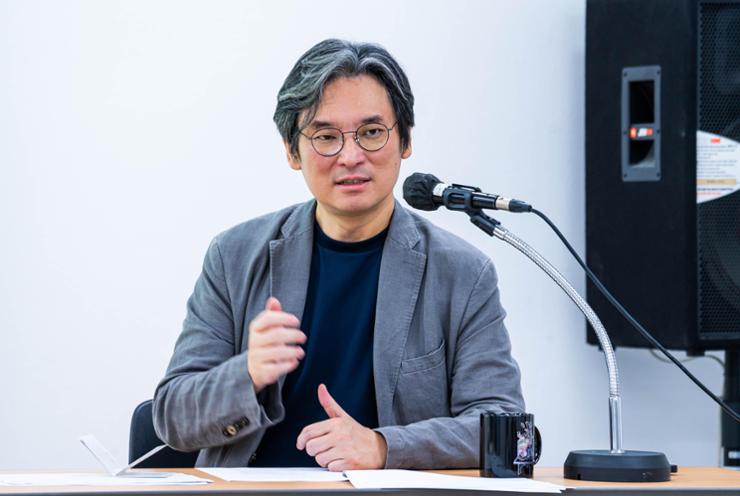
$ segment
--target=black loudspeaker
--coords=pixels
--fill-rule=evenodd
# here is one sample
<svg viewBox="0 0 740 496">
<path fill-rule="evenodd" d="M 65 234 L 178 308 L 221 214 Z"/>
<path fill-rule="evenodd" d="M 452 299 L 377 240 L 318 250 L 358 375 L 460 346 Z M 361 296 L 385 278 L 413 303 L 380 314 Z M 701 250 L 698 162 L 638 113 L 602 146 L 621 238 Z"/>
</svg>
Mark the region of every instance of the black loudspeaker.
<svg viewBox="0 0 740 496">
<path fill-rule="evenodd" d="M 587 4 L 586 47 L 586 244 L 588 265 L 630 312 L 668 348 L 691 351 L 740 348 L 740 1 L 654 0 L 589 0 Z M 589 283 L 586 297 L 603 322 L 615 346 L 648 347 L 647 343 Z M 588 342 L 598 344 L 592 329 L 588 329 Z"/>
</svg>

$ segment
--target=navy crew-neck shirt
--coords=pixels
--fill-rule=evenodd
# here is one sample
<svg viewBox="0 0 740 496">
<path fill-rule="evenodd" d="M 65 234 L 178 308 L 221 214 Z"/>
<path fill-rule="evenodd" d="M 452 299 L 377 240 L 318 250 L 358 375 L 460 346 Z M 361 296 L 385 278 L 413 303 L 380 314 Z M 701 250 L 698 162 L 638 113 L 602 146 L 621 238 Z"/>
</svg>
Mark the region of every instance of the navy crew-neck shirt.
<svg viewBox="0 0 740 496">
<path fill-rule="evenodd" d="M 264 467 L 317 466 L 314 458 L 296 449 L 296 439 L 304 427 L 329 418 L 318 401 L 317 388 L 322 383 L 326 385 L 329 392 L 344 410 L 364 427 L 378 427 L 377 410 L 373 377 L 373 334 L 380 265 L 387 229 L 370 239 L 358 242 L 342 242 L 330 239 L 315 222 L 313 249 L 309 282 L 301 329 L 308 336 L 304 347 L 306 354 L 296 370 L 287 375 L 282 390 L 282 399 L 285 409 L 285 419 L 267 430 L 250 465 Z"/>
</svg>

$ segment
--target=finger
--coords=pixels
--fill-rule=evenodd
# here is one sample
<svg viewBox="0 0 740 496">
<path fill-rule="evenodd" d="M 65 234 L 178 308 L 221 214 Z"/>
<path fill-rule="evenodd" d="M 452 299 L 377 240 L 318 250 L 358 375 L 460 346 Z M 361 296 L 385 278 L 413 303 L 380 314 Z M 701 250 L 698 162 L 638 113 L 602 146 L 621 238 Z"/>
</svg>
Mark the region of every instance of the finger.
<svg viewBox="0 0 740 496">
<path fill-rule="evenodd" d="M 283 310 L 281 304 L 277 298 L 273 296 L 271 296 L 267 299 L 266 303 L 265 310 L 279 311 Z"/>
<path fill-rule="evenodd" d="M 274 363 L 270 362 L 263 364 L 264 370 L 272 379 L 271 383 L 274 383 L 280 376 L 285 375 L 291 372 L 297 368 L 300 360 L 294 359 L 294 360 L 278 362 Z"/>
<path fill-rule="evenodd" d="M 314 458 L 319 465 L 323 467 L 328 467 L 329 464 L 336 461 L 341 461 L 342 457 L 337 448 L 333 448 L 328 450 L 321 453 Z"/>
<path fill-rule="evenodd" d="M 254 356 L 259 362 L 268 363 L 276 363 L 285 361 L 300 360 L 305 356 L 305 352 L 301 347 L 295 346 L 272 346 L 270 347 L 258 348 L 254 350 Z"/>
<path fill-rule="evenodd" d="M 296 445 L 297 449 L 302 450 L 305 448 L 307 442 L 311 439 L 325 435 L 332 431 L 336 422 L 330 419 L 328 420 L 322 421 L 311 424 L 303 428 L 296 441 Z"/>
<path fill-rule="evenodd" d="M 330 433 L 325 434 L 325 435 L 313 438 L 307 441 L 305 446 L 305 450 L 307 454 L 313 457 L 334 447 L 334 442 Z"/>
<path fill-rule="evenodd" d="M 291 372 L 297 368 L 299 364 L 299 360 L 295 359 L 289 361 L 285 361 L 277 363 L 270 362 L 260 363 L 255 360 L 249 363 L 248 367 L 249 375 L 258 393 L 261 389 L 268 385 L 273 384 L 282 376 Z"/>
<path fill-rule="evenodd" d="M 278 311 L 262 311 L 250 324 L 250 331 L 257 332 L 262 332 L 275 327 L 296 328 L 300 325 L 299 319 L 294 315 L 289 313 Z"/>
<path fill-rule="evenodd" d="M 347 460 L 343 459 L 338 459 L 328 463 L 326 468 L 330 471 L 335 472 L 341 472 L 346 470 L 350 470 L 353 468 Z"/>
<path fill-rule="evenodd" d="M 328 390 L 324 384 L 320 384 L 318 388 L 318 397 L 321 405 L 329 417 L 332 418 L 347 416 L 347 414 L 339 405 L 329 393 Z"/>
<path fill-rule="evenodd" d="M 306 334 L 299 330 L 281 327 L 276 327 L 260 332 L 255 333 L 253 337 L 252 344 L 253 347 L 302 344 L 306 342 L 307 339 Z"/>
</svg>

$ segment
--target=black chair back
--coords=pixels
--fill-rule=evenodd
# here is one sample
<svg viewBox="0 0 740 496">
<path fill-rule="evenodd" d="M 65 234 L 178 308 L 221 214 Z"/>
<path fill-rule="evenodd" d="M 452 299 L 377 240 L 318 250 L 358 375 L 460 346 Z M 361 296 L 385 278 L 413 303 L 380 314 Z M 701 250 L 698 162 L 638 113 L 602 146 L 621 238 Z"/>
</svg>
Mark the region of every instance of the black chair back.
<svg viewBox="0 0 740 496">
<path fill-rule="evenodd" d="M 163 444 L 156 434 L 153 426 L 152 411 L 152 400 L 147 400 L 138 405 L 133 412 L 130 428 L 129 449 L 129 464 L 135 460 L 157 446 Z M 193 468 L 199 452 L 182 452 L 166 447 L 136 466 L 136 468 Z"/>
</svg>

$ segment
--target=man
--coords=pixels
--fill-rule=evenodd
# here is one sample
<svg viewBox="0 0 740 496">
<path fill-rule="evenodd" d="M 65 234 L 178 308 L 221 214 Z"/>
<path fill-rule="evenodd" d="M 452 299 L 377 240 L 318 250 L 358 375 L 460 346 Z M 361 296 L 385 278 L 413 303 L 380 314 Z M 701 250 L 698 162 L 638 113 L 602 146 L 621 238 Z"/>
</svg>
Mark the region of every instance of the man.
<svg viewBox="0 0 740 496">
<path fill-rule="evenodd" d="M 154 422 L 158 435 L 172 447 L 188 451 L 200 449 L 198 466 L 322 466 L 334 470 L 384 468 L 453 468 L 478 466 L 479 414 L 483 411 L 523 411 L 519 371 L 512 357 L 492 261 L 471 246 L 400 206 L 392 196 L 402 160 L 412 155 L 410 131 L 414 123 L 413 98 L 405 73 L 385 49 L 371 44 L 326 40 L 309 49 L 296 63 L 280 91 L 274 120 L 283 138 L 290 167 L 302 173 L 315 199 L 238 225 L 216 237 L 207 252 L 202 273 L 189 300 L 187 316 L 170 365 L 154 396 Z"/>
</svg>

